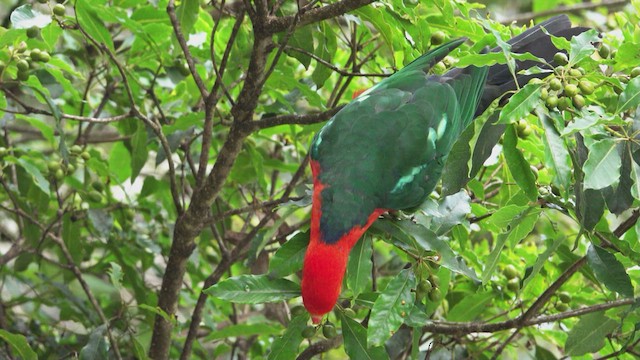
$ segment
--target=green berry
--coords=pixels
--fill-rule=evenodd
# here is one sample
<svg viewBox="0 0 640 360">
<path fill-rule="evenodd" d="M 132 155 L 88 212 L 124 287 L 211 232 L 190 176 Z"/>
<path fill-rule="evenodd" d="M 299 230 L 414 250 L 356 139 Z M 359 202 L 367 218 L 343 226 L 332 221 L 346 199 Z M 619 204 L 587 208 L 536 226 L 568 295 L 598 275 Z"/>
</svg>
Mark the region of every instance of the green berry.
<svg viewBox="0 0 640 360">
<path fill-rule="evenodd" d="M 573 102 L 574 106 L 578 109 L 580 109 L 584 107 L 586 102 L 584 97 L 583 96 L 578 94 L 573 97 Z"/>
<path fill-rule="evenodd" d="M 56 160 L 52 160 L 48 162 L 47 166 L 49 171 L 51 172 L 55 172 L 59 169 L 61 169 L 61 167 L 60 163 Z"/>
<path fill-rule="evenodd" d="M 546 100 L 548 98 L 549 94 L 548 89 L 546 88 L 542 88 L 541 90 L 540 97 L 542 100 Z"/>
<path fill-rule="evenodd" d="M 598 50 L 598 54 L 604 59 L 608 58 L 610 54 L 610 50 L 609 46 L 605 44 L 601 44 L 601 45 Z"/>
<path fill-rule="evenodd" d="M 561 52 L 559 52 L 555 54 L 553 58 L 554 62 L 559 65 L 564 65 L 568 64 L 568 58 L 566 54 Z"/>
<path fill-rule="evenodd" d="M 55 171 L 55 175 L 56 180 L 61 180 L 63 179 L 65 175 L 64 171 L 60 168 Z"/>
<path fill-rule="evenodd" d="M 343 314 L 347 317 L 351 318 L 355 318 L 356 316 L 356 315 L 355 311 L 351 308 L 346 308 L 343 310 Z"/>
<path fill-rule="evenodd" d="M 26 33 L 28 38 L 34 38 L 38 37 L 40 33 L 40 29 L 36 26 L 34 26 L 27 29 Z"/>
<path fill-rule="evenodd" d="M 437 31 L 431 35 L 431 44 L 434 45 L 439 45 L 443 43 L 445 39 L 446 36 L 444 32 L 440 31 Z"/>
<path fill-rule="evenodd" d="M 587 95 L 591 95 L 595 90 L 594 84 L 587 80 L 581 80 L 578 85 L 578 86 L 583 94 Z"/>
<path fill-rule="evenodd" d="M 567 304 L 560 302 L 562 303 L 556 303 L 555 305 L 555 309 L 560 312 L 563 312 L 568 310 L 569 308 Z"/>
<path fill-rule="evenodd" d="M 102 199 L 102 194 L 94 190 L 87 192 L 87 198 L 89 201 L 96 202 L 100 202 Z"/>
<path fill-rule="evenodd" d="M 100 192 L 104 191 L 104 185 L 101 181 L 97 180 L 91 183 L 91 187 L 97 191 Z"/>
<path fill-rule="evenodd" d="M 503 273 L 508 280 L 510 280 L 516 278 L 518 274 L 518 270 L 516 269 L 514 265 L 509 264 L 503 269 Z"/>
<path fill-rule="evenodd" d="M 429 295 L 428 296 L 431 301 L 435 302 L 439 302 L 442 298 L 442 294 L 439 288 L 433 288 L 429 293 Z"/>
<path fill-rule="evenodd" d="M 563 98 L 559 99 L 558 105 L 558 109 L 561 110 L 565 110 L 571 107 L 572 105 L 571 99 L 567 97 L 561 97 Z"/>
<path fill-rule="evenodd" d="M 316 331 L 316 327 L 312 326 L 307 326 L 301 333 L 303 338 L 309 339 L 311 338 L 315 335 Z"/>
<path fill-rule="evenodd" d="M 440 279 L 439 279 L 438 275 L 434 274 L 431 274 L 429 277 L 430 282 L 431 282 L 434 287 L 439 287 L 440 283 Z"/>
<path fill-rule="evenodd" d="M 322 328 L 322 332 L 325 338 L 329 339 L 333 338 L 337 336 L 337 332 L 335 327 L 334 325 L 330 323 L 326 323 Z"/>
<path fill-rule="evenodd" d="M 569 97 L 572 97 L 578 94 L 579 92 L 579 90 L 577 86 L 572 84 L 567 84 L 564 88 L 564 94 Z"/>
<path fill-rule="evenodd" d="M 541 84 L 544 82 L 541 79 L 537 78 L 533 78 L 527 83 L 532 84 Z"/>
<path fill-rule="evenodd" d="M 550 82 L 549 84 L 551 89 L 557 91 L 562 89 L 562 83 L 559 79 L 555 78 L 553 78 Z"/>
<path fill-rule="evenodd" d="M 73 173 L 76 169 L 76 166 L 74 164 L 70 163 L 67 166 L 67 170 L 69 173 Z"/>
<path fill-rule="evenodd" d="M 53 8 L 53 14 L 55 14 L 57 16 L 64 16 L 66 12 L 66 9 L 64 5 L 62 4 L 56 4 Z"/>
<path fill-rule="evenodd" d="M 572 299 L 572 296 L 567 292 L 566 292 L 562 291 L 564 292 L 560 292 L 557 294 L 559 299 L 562 303 L 570 303 Z"/>
<path fill-rule="evenodd" d="M 25 72 L 29 70 L 29 62 L 23 59 L 21 60 L 19 60 L 16 64 L 18 71 L 23 72 Z"/>
<path fill-rule="evenodd" d="M 558 98 L 556 95 L 550 95 L 546 100 L 546 104 L 549 109 L 553 109 L 553 108 L 557 107 L 559 99 Z"/>
<path fill-rule="evenodd" d="M 83 151 L 80 155 L 83 160 L 85 160 L 85 161 L 90 159 L 91 158 L 91 154 L 89 152 L 85 151 Z"/>
<path fill-rule="evenodd" d="M 575 77 L 581 77 L 583 74 L 579 71 L 581 70 L 576 69 L 572 69 L 569 71 L 569 75 Z"/>
<path fill-rule="evenodd" d="M 636 67 L 634 68 L 633 68 L 630 74 L 631 78 L 634 78 L 640 76 L 640 67 Z"/>
<path fill-rule="evenodd" d="M 50 61 L 51 57 L 49 53 L 45 51 L 42 51 L 40 54 L 39 59 L 41 62 L 46 63 Z"/>
<path fill-rule="evenodd" d="M 416 291 L 425 294 L 431 291 L 433 287 L 432 283 L 427 279 L 423 279 L 418 285 Z"/>
<path fill-rule="evenodd" d="M 530 126 L 526 126 L 524 129 L 520 130 L 518 130 L 517 134 L 520 138 L 525 139 L 533 132 L 532 128 Z"/>
<path fill-rule="evenodd" d="M 41 54 L 41 50 L 37 48 L 33 48 L 29 53 L 29 57 L 34 61 L 40 61 Z"/>
<path fill-rule="evenodd" d="M 82 147 L 78 145 L 72 145 L 69 150 L 72 154 L 77 155 L 79 155 L 82 151 Z"/>
<path fill-rule="evenodd" d="M 0 147 L 0 157 L 7 155 L 9 152 L 9 150 L 5 147 Z"/>
<path fill-rule="evenodd" d="M 513 292 L 515 292 L 519 290 L 520 288 L 520 279 L 516 277 L 517 278 L 510 279 L 507 283 L 507 289 Z"/>
</svg>

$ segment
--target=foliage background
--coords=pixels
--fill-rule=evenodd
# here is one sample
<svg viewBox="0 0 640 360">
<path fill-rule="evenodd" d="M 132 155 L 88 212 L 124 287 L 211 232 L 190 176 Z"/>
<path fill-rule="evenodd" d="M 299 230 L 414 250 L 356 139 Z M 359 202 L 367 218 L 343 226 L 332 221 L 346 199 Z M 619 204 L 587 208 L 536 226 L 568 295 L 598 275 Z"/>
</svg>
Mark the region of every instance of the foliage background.
<svg viewBox="0 0 640 360">
<path fill-rule="evenodd" d="M 516 9 L 492 2 L 485 5 L 452 0 L 430 1 L 219 1 L 127 0 L 66 2 L 63 13 L 55 2 L 1 1 L 0 13 L 0 127 L 0 357 L 13 359 L 106 358 L 230 358 L 307 359 L 320 353 L 326 358 L 517 358 L 634 358 L 640 350 L 634 294 L 638 282 L 640 169 L 637 135 L 640 124 L 640 79 L 633 69 L 640 65 L 639 2 L 605 1 L 601 3 L 537 0 Z M 479 57 L 478 51 L 523 31 L 529 21 L 565 11 L 575 23 L 599 30 L 568 42 L 556 39 L 556 46 L 568 51 L 569 66 L 558 66 L 554 76 L 568 85 L 587 79 L 594 91 L 583 91 L 584 107 L 576 99 L 562 107 L 546 106 L 551 79 L 524 86 L 501 111 L 480 117 L 456 145 L 441 187 L 414 215 L 394 214 L 379 221 L 353 251 L 340 304 L 328 320 L 338 327 L 338 336 L 302 338 L 309 317 L 299 310 L 299 272 L 307 239 L 309 173 L 306 155 L 311 136 L 358 90 L 368 87 L 428 50 L 437 31 L 449 39 L 465 36 L 471 41 L 436 72 L 448 66 L 514 61 L 508 50 Z M 28 69 L 18 70 L 25 59 L 30 58 Z"/>
</svg>

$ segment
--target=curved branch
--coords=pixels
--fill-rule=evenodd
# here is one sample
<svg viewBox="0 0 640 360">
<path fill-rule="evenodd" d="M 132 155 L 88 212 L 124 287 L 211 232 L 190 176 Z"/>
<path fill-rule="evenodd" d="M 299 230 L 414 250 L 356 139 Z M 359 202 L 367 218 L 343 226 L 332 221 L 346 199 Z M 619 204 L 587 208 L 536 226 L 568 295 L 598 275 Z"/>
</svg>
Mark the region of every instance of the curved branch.
<svg viewBox="0 0 640 360">
<path fill-rule="evenodd" d="M 368 5 L 376 0 L 344 0 L 332 4 L 312 9 L 300 14 L 299 20 L 295 27 L 301 27 L 309 24 L 336 17 L 359 8 Z M 281 32 L 287 30 L 295 21 L 295 16 L 274 17 L 270 15 L 267 19 L 265 28 L 268 32 L 273 33 Z"/>
<path fill-rule="evenodd" d="M 254 121 L 246 125 L 251 127 L 252 131 L 280 125 L 295 124 L 306 124 L 304 125 L 319 123 L 328 120 L 345 106 L 341 105 L 321 113 L 298 115 L 281 115 L 272 117 L 264 118 L 260 120 Z"/>
</svg>

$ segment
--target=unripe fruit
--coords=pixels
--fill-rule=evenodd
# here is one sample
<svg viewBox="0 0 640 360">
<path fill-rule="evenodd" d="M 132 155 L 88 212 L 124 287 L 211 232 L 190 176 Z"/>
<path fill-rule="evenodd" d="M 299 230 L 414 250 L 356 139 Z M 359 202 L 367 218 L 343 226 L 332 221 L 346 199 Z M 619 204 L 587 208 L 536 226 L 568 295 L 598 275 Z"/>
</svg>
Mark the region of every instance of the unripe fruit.
<svg viewBox="0 0 640 360">
<path fill-rule="evenodd" d="M 93 202 L 100 202 L 102 199 L 102 195 L 98 192 L 94 190 L 93 190 L 87 193 L 87 199 Z"/>
<path fill-rule="evenodd" d="M 97 191 L 100 192 L 104 191 L 104 184 L 101 182 L 97 180 L 91 183 L 91 187 Z M 293 313 L 293 310 L 292 311 Z"/>
<path fill-rule="evenodd" d="M 503 273 L 508 280 L 510 280 L 517 277 L 518 273 L 518 272 L 514 265 L 509 264 L 503 269 Z"/>
<path fill-rule="evenodd" d="M 564 292 L 560 292 L 557 294 L 560 301 L 564 303 L 570 303 L 572 299 L 571 295 L 569 293 L 562 291 Z"/>
<path fill-rule="evenodd" d="M 587 95 L 591 95 L 595 90 L 594 84 L 587 80 L 581 80 L 578 85 L 578 86 L 583 94 Z"/>
<path fill-rule="evenodd" d="M 431 282 L 434 287 L 439 287 L 440 283 L 440 281 L 439 277 L 435 274 L 431 274 L 429 277 L 429 281 Z"/>
<path fill-rule="evenodd" d="M 610 53 L 610 49 L 608 45 L 602 43 L 598 50 L 598 54 L 601 55 L 599 56 L 605 59 L 609 57 Z"/>
<path fill-rule="evenodd" d="M 562 83 L 559 79 L 555 78 L 553 78 L 550 82 L 549 84 L 551 89 L 557 91 L 562 89 Z"/>
<path fill-rule="evenodd" d="M 555 309 L 560 312 L 564 312 L 565 311 L 569 308 L 567 304 L 563 303 L 556 303 L 555 305 Z"/>
<path fill-rule="evenodd" d="M 514 279 L 510 279 L 507 283 L 507 289 L 514 292 L 518 291 L 520 287 L 520 280 L 517 278 L 512 278 Z"/>
<path fill-rule="evenodd" d="M 17 79 L 21 81 L 25 81 L 28 80 L 29 76 L 29 72 L 27 71 L 18 71 L 17 75 Z"/>
<path fill-rule="evenodd" d="M 337 336 L 337 332 L 335 327 L 333 324 L 329 323 L 328 323 L 324 325 L 323 324 L 322 332 L 325 338 L 329 339 L 333 338 Z"/>
<path fill-rule="evenodd" d="M 82 147 L 78 145 L 72 145 L 69 150 L 72 154 L 77 155 L 81 153 L 82 151 Z"/>
<path fill-rule="evenodd" d="M 53 14 L 55 14 L 57 16 L 64 16 L 66 12 L 65 6 L 62 4 L 56 4 L 53 8 Z"/>
<path fill-rule="evenodd" d="M 640 67 L 636 67 L 634 68 L 633 68 L 630 74 L 631 78 L 634 78 L 640 76 Z"/>
<path fill-rule="evenodd" d="M 583 96 L 578 94 L 573 97 L 573 102 L 574 106 L 578 109 L 580 109 L 584 107 L 586 102 L 584 97 Z"/>
<path fill-rule="evenodd" d="M 520 138 L 524 139 L 528 137 L 533 131 L 531 127 L 527 125 L 524 129 L 520 130 L 518 128 L 517 134 Z"/>
<path fill-rule="evenodd" d="M 575 77 L 579 77 L 583 75 L 578 69 L 572 69 L 569 71 L 569 75 Z"/>
<path fill-rule="evenodd" d="M 442 298 L 442 294 L 439 288 L 433 288 L 429 294 L 428 296 L 431 301 L 435 302 L 439 302 Z"/>
<path fill-rule="evenodd" d="M 19 60 L 16 65 L 19 72 L 25 72 L 29 70 L 29 64 L 26 60 L 22 59 L 23 60 Z"/>
<path fill-rule="evenodd" d="M 553 58 L 554 62 L 559 65 L 564 65 L 568 64 L 568 58 L 566 54 L 561 52 L 559 52 L 555 54 Z"/>
<path fill-rule="evenodd" d="M 83 151 L 80 155 L 83 160 L 85 160 L 85 161 L 90 159 L 91 158 L 91 154 L 89 152 L 85 151 Z"/>
<path fill-rule="evenodd" d="M 73 173 L 76 169 L 76 166 L 73 164 L 69 163 L 67 166 L 67 170 L 69 173 Z"/>
<path fill-rule="evenodd" d="M 565 110 L 571 107 L 572 106 L 571 99 L 567 97 L 561 97 L 563 98 L 559 99 L 558 105 L 558 109 L 561 110 Z"/>
<path fill-rule="evenodd" d="M 432 283 L 429 280 L 425 279 L 418 284 L 416 291 L 425 294 L 431 291 L 433 287 Z"/>
<path fill-rule="evenodd" d="M 444 41 L 446 36 L 444 32 L 440 31 L 437 31 L 431 35 L 431 44 L 434 45 L 438 45 L 443 43 Z"/>
<path fill-rule="evenodd" d="M 46 63 L 50 61 L 51 57 L 49 53 L 45 51 L 42 51 L 40 54 L 40 58 L 39 60 L 44 63 Z"/>
<path fill-rule="evenodd" d="M 56 180 L 61 180 L 63 179 L 65 175 L 63 170 L 60 168 L 55 171 L 55 175 Z"/>
<path fill-rule="evenodd" d="M 61 166 L 59 162 L 55 160 L 50 160 L 47 165 L 48 169 L 50 172 L 54 172 L 61 168 Z"/>
<path fill-rule="evenodd" d="M 346 308 L 343 310 L 343 314 L 347 317 L 351 318 L 355 318 L 356 316 L 356 314 L 354 310 L 350 308 Z"/>
<path fill-rule="evenodd" d="M 302 332 L 302 337 L 308 339 L 312 338 L 315 334 L 316 332 L 316 328 L 313 326 L 307 326 Z"/>
<path fill-rule="evenodd" d="M 4 155 L 8 154 L 8 149 L 4 147 L 0 147 L 0 157 L 4 156 Z"/>
<path fill-rule="evenodd" d="M 525 119 L 521 119 L 516 123 L 516 127 L 518 131 L 521 131 L 525 129 L 528 125 L 527 121 Z"/>
<path fill-rule="evenodd" d="M 550 95 L 546 100 L 546 104 L 549 109 L 553 109 L 553 108 L 557 107 L 558 103 L 558 97 L 555 95 Z"/>
<path fill-rule="evenodd" d="M 579 90 L 577 86 L 572 84 L 567 84 L 564 88 L 564 94 L 569 97 L 572 97 L 578 94 L 579 92 Z"/>
<path fill-rule="evenodd" d="M 549 94 L 548 89 L 546 88 L 542 88 L 541 90 L 540 97 L 542 100 L 546 100 L 548 98 Z"/>
<path fill-rule="evenodd" d="M 37 26 L 34 26 L 27 29 L 26 33 L 28 38 L 35 38 L 39 36 L 40 30 Z"/>
<path fill-rule="evenodd" d="M 532 84 L 541 84 L 544 82 L 541 79 L 537 78 L 533 78 L 527 83 Z"/>
</svg>

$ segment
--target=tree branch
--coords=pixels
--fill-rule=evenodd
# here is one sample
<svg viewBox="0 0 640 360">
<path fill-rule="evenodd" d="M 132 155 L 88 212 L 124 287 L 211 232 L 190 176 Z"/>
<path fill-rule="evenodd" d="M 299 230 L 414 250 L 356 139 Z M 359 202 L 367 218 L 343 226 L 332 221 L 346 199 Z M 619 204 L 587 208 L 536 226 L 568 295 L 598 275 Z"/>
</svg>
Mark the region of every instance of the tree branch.
<svg viewBox="0 0 640 360">
<path fill-rule="evenodd" d="M 359 8 L 368 5 L 376 0 L 344 0 L 332 4 L 312 9 L 300 14 L 300 17 L 296 27 L 301 27 L 313 23 L 336 17 Z M 268 32 L 273 33 L 281 32 L 286 30 L 295 22 L 295 16 L 275 17 L 271 16 L 267 18 L 266 29 Z"/>
<path fill-rule="evenodd" d="M 254 131 L 275 126 L 289 124 L 314 124 L 328 120 L 345 106 L 338 106 L 336 107 L 321 113 L 298 115 L 282 115 L 264 118 L 263 119 L 251 122 L 248 126 Z"/>
<path fill-rule="evenodd" d="M 582 11 L 596 9 L 601 7 L 605 7 L 611 9 L 619 8 L 629 4 L 629 0 L 605 0 L 596 3 L 588 2 L 584 2 L 569 6 L 562 6 L 538 12 L 530 12 L 522 13 L 514 17 L 503 20 L 500 22 L 504 24 L 509 24 L 514 22 L 519 23 L 526 23 L 536 18 L 560 14 L 573 13 L 578 13 Z"/>
</svg>

